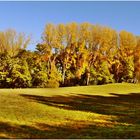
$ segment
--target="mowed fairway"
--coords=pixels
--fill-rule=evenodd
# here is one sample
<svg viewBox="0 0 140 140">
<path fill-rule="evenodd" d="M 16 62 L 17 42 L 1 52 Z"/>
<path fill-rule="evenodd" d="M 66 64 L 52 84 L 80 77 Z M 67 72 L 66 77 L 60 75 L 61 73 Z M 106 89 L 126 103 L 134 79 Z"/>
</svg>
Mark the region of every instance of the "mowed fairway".
<svg viewBox="0 0 140 140">
<path fill-rule="evenodd" d="M 51 89 L 0 89 L 0 138 L 58 138 L 93 138 L 140 138 L 140 85 L 131 84 L 127 84 L 112 84 L 99 86 L 77 87 L 71 87 Z"/>
</svg>

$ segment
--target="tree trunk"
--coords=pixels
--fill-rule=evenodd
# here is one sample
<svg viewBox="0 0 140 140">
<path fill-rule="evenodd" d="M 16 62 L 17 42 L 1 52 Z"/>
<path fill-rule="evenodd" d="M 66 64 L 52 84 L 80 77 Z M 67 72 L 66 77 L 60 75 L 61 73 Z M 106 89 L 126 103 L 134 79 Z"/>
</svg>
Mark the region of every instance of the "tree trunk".
<svg viewBox="0 0 140 140">
<path fill-rule="evenodd" d="M 65 79 L 66 69 L 65 65 L 63 65 L 62 76 L 62 84 L 66 83 L 65 82 Z"/>
<path fill-rule="evenodd" d="M 88 72 L 87 77 L 86 85 L 89 85 L 90 73 L 89 74 Z"/>
<path fill-rule="evenodd" d="M 90 72 L 89 69 L 86 69 L 86 85 L 89 85 L 90 76 Z"/>
</svg>

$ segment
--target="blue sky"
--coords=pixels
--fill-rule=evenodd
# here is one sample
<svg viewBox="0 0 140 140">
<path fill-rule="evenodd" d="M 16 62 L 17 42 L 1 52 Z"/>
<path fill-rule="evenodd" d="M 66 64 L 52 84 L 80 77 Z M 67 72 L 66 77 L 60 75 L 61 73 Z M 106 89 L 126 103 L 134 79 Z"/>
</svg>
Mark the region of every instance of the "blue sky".
<svg viewBox="0 0 140 140">
<path fill-rule="evenodd" d="M 107 1 L 109 2 L 101 1 L 97 1 L 99 2 L 93 1 L 86 2 L 82 1 L 70 1 L 72 2 L 64 1 L 60 2 L 56 1 L 48 2 L 42 1 L 34 1 L 36 2 L 31 1 L 27 1 L 23 2 L 19 1 L 20 2 L 0 2 L 0 31 L 3 31 L 10 28 L 14 29 L 19 32 L 23 32 L 32 37 L 32 41 L 28 48 L 28 49 L 33 50 L 35 49 L 35 45 L 39 42 L 41 41 L 41 35 L 43 31 L 46 24 L 49 23 L 55 23 L 53 24 L 64 23 L 72 22 L 74 21 L 79 23 L 84 22 L 89 22 L 93 24 L 99 24 L 104 26 L 108 26 L 118 31 L 122 30 L 126 30 L 133 33 L 137 35 L 140 35 L 140 1 L 133 2 L 129 1 L 125 2 L 120 1 L 114 2 L 116 1 Z"/>
</svg>

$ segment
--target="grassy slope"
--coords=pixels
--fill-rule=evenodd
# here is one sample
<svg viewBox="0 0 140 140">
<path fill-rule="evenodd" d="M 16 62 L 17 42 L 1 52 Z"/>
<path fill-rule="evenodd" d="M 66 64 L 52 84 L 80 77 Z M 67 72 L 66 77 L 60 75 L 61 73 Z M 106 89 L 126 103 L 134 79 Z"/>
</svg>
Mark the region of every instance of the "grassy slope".
<svg viewBox="0 0 140 140">
<path fill-rule="evenodd" d="M 140 122 L 139 118 L 140 114 L 140 85 L 128 84 L 111 84 L 109 85 L 98 86 L 78 87 L 72 87 L 53 89 L 0 89 L 0 138 L 140 138 Z"/>
</svg>

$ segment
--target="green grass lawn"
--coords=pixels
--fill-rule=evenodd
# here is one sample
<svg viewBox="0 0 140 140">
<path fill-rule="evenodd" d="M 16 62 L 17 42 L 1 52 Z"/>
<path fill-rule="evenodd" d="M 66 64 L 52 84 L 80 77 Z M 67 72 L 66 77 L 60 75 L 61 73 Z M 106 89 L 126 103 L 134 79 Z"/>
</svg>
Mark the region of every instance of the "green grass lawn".
<svg viewBox="0 0 140 140">
<path fill-rule="evenodd" d="M 77 87 L 71 87 L 51 89 L 0 89 L 0 138 L 58 138 L 67 138 L 81 138 L 85 139 L 90 138 L 98 138 L 102 139 L 107 138 L 140 138 L 140 85 L 128 84 L 122 83 L 124 84 L 112 84 L 99 86 Z"/>
</svg>

